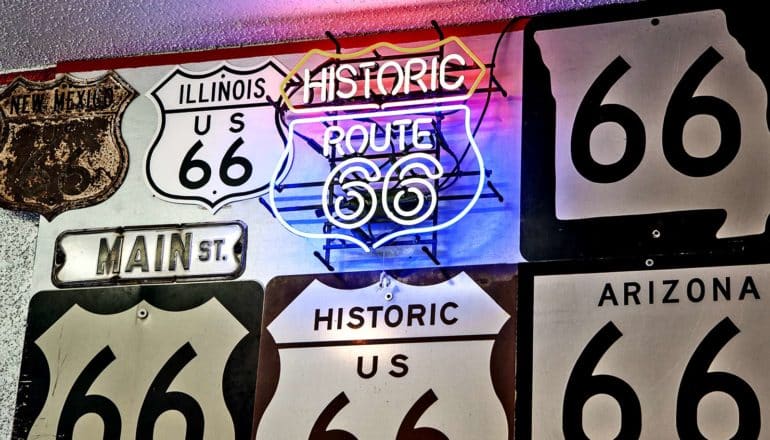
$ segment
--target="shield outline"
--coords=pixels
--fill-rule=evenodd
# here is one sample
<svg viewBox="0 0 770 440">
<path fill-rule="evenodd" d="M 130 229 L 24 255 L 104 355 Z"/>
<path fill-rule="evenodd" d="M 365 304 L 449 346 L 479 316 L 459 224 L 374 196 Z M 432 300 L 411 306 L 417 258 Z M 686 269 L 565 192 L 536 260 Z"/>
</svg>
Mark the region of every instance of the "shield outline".
<svg viewBox="0 0 770 440">
<path fill-rule="evenodd" d="M 112 184 L 96 196 L 71 202 L 66 202 L 49 209 L 42 205 L 18 202 L 0 197 L 0 207 L 11 210 L 18 210 L 38 213 L 50 222 L 61 213 L 71 210 L 79 209 L 99 204 L 113 195 L 122 185 L 126 177 L 129 165 L 129 152 L 121 133 L 121 123 L 126 109 L 134 100 L 138 94 L 134 88 L 114 71 L 110 70 L 103 75 L 92 79 L 81 79 L 66 73 L 50 81 L 32 81 L 18 75 L 0 94 L 5 94 L 11 92 L 18 87 L 23 86 L 32 91 L 46 91 L 64 84 L 80 87 L 96 86 L 101 83 L 111 80 L 124 89 L 127 96 L 120 104 L 117 111 L 112 114 L 112 126 L 109 132 L 112 136 L 120 159 L 120 166 Z M 0 105 L 0 149 L 9 141 L 9 124 L 6 120 L 7 116 Z"/>
<path fill-rule="evenodd" d="M 284 227 L 294 234 L 302 237 L 314 239 L 341 239 L 355 244 L 365 251 L 369 252 L 400 236 L 438 231 L 451 226 L 460 220 L 473 208 L 480 197 L 486 180 L 485 172 L 479 172 L 479 179 L 474 194 L 467 204 L 460 212 L 450 219 L 437 225 L 417 228 L 409 228 L 387 234 L 369 246 L 354 236 L 336 233 L 325 234 L 301 231 L 293 227 L 284 219 L 275 203 L 275 192 L 277 184 L 287 175 L 293 164 L 294 158 L 294 129 L 297 124 L 320 122 L 329 119 L 326 117 L 296 119 L 290 122 L 287 144 L 282 156 L 275 169 L 269 187 L 269 202 L 273 215 Z M 474 139 L 470 123 L 470 108 L 464 104 L 455 104 L 446 106 L 418 107 L 407 110 L 397 110 L 381 111 L 365 114 L 370 117 L 401 115 L 409 113 L 432 113 L 463 110 L 466 133 L 469 143 L 477 161 L 480 170 L 484 170 L 484 162 L 479 148 Z M 361 118 L 364 114 L 347 114 L 333 118 L 337 120 L 344 120 Z"/>
<path fill-rule="evenodd" d="M 167 202 L 181 204 L 194 204 L 206 208 L 213 214 L 223 207 L 231 203 L 256 197 L 266 194 L 270 185 L 270 181 L 254 190 L 231 193 L 218 198 L 212 202 L 207 198 L 196 196 L 173 195 L 164 191 L 153 181 L 150 171 L 150 159 L 159 143 L 166 125 L 166 112 L 162 102 L 156 93 L 177 75 L 190 79 L 200 79 L 213 76 L 222 71 L 238 75 L 251 75 L 271 67 L 277 71 L 284 78 L 288 71 L 275 57 L 268 57 L 267 59 L 255 67 L 245 70 L 226 61 L 210 69 L 199 72 L 187 70 L 179 64 L 168 73 L 153 87 L 144 95 L 152 98 L 152 102 L 159 115 L 159 123 L 153 135 L 152 144 L 145 154 L 144 163 L 144 180 L 151 189 L 155 196 Z M 280 179 L 289 171 L 287 167 Z"/>
</svg>

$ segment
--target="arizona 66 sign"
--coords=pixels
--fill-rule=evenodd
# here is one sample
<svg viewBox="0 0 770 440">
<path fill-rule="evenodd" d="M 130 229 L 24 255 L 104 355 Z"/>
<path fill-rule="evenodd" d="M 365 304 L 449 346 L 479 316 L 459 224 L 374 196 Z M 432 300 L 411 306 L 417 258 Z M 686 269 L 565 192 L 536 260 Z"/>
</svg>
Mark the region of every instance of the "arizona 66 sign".
<svg viewBox="0 0 770 440">
<path fill-rule="evenodd" d="M 765 226 L 770 210 L 770 190 L 756 179 L 767 174 L 770 157 L 767 109 L 767 64 L 764 60 L 765 45 L 755 11 L 738 2 L 646 2 L 532 19 L 525 32 L 523 112 L 522 253 L 529 260 L 635 255 L 641 245 L 646 252 L 665 253 L 674 250 L 725 250 L 740 244 L 750 251 L 765 249 L 767 237 Z"/>
<path fill-rule="evenodd" d="M 675 260 L 672 268 L 649 269 L 647 265 L 628 263 L 582 265 L 550 263 L 522 265 L 520 271 L 518 352 L 517 365 L 517 438 L 549 439 L 553 438 L 582 439 L 638 438 L 645 439 L 739 439 L 767 438 L 770 413 L 770 383 L 767 372 L 770 356 L 767 319 L 770 265 L 714 261 L 707 262 Z"/>
<path fill-rule="evenodd" d="M 260 368 L 257 385 L 257 439 L 392 439 L 403 440 L 434 439 L 509 439 L 513 437 L 514 321 L 512 317 L 514 272 L 510 266 L 488 266 L 439 271 L 427 270 L 388 274 L 375 272 L 338 275 L 278 277 L 269 283 L 265 313 L 266 325 L 260 348 Z"/>
<path fill-rule="evenodd" d="M 31 300 L 18 396 L 13 439 L 51 438 L 64 439 L 146 439 L 177 438 L 200 439 L 250 439 L 262 288 L 253 282 L 158 286 L 40 292 Z"/>
</svg>

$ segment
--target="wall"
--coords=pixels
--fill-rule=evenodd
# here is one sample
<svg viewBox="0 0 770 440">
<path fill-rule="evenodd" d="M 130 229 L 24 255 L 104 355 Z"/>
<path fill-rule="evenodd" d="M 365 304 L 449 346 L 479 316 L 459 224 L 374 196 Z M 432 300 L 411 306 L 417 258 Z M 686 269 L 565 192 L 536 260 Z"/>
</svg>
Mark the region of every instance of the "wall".
<svg viewBox="0 0 770 440">
<path fill-rule="evenodd" d="M 0 2 L 2 13 L 0 36 L 4 43 L 0 53 L 0 71 L 21 70 L 69 59 L 87 59 L 149 53 L 176 51 L 323 37 L 324 31 L 329 30 L 336 36 L 429 26 L 433 18 L 442 25 L 492 20 L 559 10 L 581 8 L 610 1 L 483 1 L 385 1 L 363 0 L 355 2 L 355 8 L 337 0 L 313 2 L 313 14 L 307 15 L 307 1 L 262 2 L 257 9 L 251 1 L 232 2 L 228 10 L 217 9 L 213 0 L 185 2 L 183 12 L 175 2 L 72 1 L 18 2 L 6 0 Z M 39 220 L 36 214 L 0 211 L 0 438 L 10 437 L 28 300 L 38 289 L 51 287 L 39 281 L 32 287 L 32 276 Z M 50 256 L 46 255 L 37 262 L 35 279 L 49 280 Z M 63 18 L 61 26 L 51 26 L 53 16 Z M 52 241 L 56 236 L 50 234 L 44 240 Z"/>
</svg>

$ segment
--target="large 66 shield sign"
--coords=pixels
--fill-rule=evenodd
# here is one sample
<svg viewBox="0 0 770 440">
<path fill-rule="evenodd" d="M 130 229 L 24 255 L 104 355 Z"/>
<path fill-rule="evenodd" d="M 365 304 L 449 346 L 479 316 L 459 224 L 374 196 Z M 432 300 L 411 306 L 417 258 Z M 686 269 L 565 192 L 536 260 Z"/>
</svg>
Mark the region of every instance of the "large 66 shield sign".
<svg viewBox="0 0 770 440">
<path fill-rule="evenodd" d="M 279 277 L 269 283 L 264 321 L 267 325 L 261 342 L 256 405 L 257 439 L 435 440 L 510 439 L 513 434 L 514 335 L 513 301 L 514 272 L 511 266 L 489 266 L 458 269 L 413 271 L 408 274 L 393 273 L 391 278 L 376 272 L 336 275 Z"/>
<path fill-rule="evenodd" d="M 274 166 L 283 152 L 284 144 L 275 126 L 274 104 L 280 98 L 279 86 L 285 75 L 285 70 L 276 60 L 270 59 L 255 68 L 243 69 L 224 63 L 215 69 L 200 73 L 178 68 L 170 73 L 150 94 L 161 116 L 161 122 L 155 140 L 146 157 L 146 178 L 153 191 L 161 198 L 174 202 L 200 204 L 214 212 L 229 202 L 258 196 L 267 190 Z"/>
<path fill-rule="evenodd" d="M 254 281 L 229 283 L 136 287 L 40 292 L 31 300 L 21 373 L 13 438 L 102 439 L 114 440 L 183 438 L 248 440 L 251 435 L 262 290 Z"/>
<path fill-rule="evenodd" d="M 522 167 L 522 253 L 528 260 L 543 260 L 640 255 L 688 251 L 724 252 L 740 246 L 742 252 L 765 252 L 769 235 L 766 225 L 770 211 L 770 187 L 764 184 L 770 162 L 770 132 L 768 128 L 768 84 L 770 77 L 766 55 L 765 25 L 753 9 L 742 2 L 647 2 L 535 18 L 528 24 L 524 37 Z"/>
</svg>

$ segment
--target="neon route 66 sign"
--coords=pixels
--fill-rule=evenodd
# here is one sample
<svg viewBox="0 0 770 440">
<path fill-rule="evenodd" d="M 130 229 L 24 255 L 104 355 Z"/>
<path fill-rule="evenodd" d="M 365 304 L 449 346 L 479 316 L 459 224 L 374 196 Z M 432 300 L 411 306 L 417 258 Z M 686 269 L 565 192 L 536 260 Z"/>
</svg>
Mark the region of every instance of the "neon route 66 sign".
<svg viewBox="0 0 770 440">
<path fill-rule="evenodd" d="M 303 237 L 327 240 L 327 252 L 332 240 L 340 240 L 337 248 L 359 247 L 368 252 L 386 244 L 401 244 L 397 238 L 435 232 L 455 224 L 471 209 L 481 195 L 485 180 L 484 160 L 470 128 L 470 109 L 464 101 L 471 97 L 485 76 L 486 66 L 459 38 L 450 37 L 429 45 L 413 48 L 380 43 L 349 54 L 313 50 L 306 54 L 284 80 L 281 89 L 283 100 L 280 118 L 286 131 L 287 146 L 273 174 L 269 195 L 270 204 L 276 218 L 290 231 Z M 464 195 L 445 196 L 454 185 L 464 188 Z M 440 205 L 454 203 L 451 215 L 440 214 Z M 312 204 L 303 204 L 297 200 L 310 200 Z"/>
</svg>

